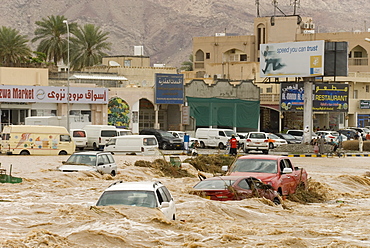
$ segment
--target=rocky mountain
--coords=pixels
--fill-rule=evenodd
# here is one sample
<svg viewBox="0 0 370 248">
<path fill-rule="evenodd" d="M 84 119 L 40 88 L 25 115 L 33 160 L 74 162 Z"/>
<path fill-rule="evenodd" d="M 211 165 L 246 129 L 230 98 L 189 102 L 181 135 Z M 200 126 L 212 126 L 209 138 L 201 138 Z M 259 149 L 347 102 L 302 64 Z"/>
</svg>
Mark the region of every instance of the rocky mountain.
<svg viewBox="0 0 370 248">
<path fill-rule="evenodd" d="M 109 40 L 113 45 L 109 55 L 133 55 L 133 47 L 137 45 L 144 45 L 144 55 L 151 57 L 152 63 L 162 63 L 173 66 L 180 66 L 181 62 L 187 60 L 191 52 L 192 37 L 203 36 L 211 36 L 217 33 L 224 32 L 242 35 L 253 34 L 253 20 L 257 14 L 256 2 L 259 2 L 259 10 L 260 16 L 279 15 L 285 14 L 290 16 L 294 11 L 293 0 L 278 0 L 278 7 L 275 11 L 271 0 L 135 0 L 66 0 L 62 1 L 50 0 L 0 0 L 0 9 L 2 14 L 0 18 L 1 26 L 6 26 L 18 29 L 32 39 L 36 27 L 35 22 L 50 15 L 63 15 L 68 18 L 69 22 L 76 22 L 80 24 L 92 23 L 101 27 L 105 31 L 111 32 Z M 298 5 L 295 13 L 303 16 L 312 16 L 319 32 L 334 32 L 359 30 L 363 31 L 370 27 L 370 21 L 366 22 L 370 3 L 366 0 L 297 0 Z M 32 44 L 34 50 L 37 44 Z"/>
</svg>

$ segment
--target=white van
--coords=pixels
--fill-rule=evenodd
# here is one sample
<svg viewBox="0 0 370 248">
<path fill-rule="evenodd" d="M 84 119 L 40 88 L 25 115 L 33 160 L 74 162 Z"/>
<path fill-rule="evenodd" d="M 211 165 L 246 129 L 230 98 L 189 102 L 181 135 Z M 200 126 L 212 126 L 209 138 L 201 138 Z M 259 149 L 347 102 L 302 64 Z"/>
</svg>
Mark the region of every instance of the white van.
<svg viewBox="0 0 370 248">
<path fill-rule="evenodd" d="M 1 144 L 1 153 L 19 155 L 65 155 L 74 153 L 76 146 L 70 135 L 65 127 L 57 126 L 29 125 L 10 125 L 4 127 L 0 137 L 2 137 Z"/>
<path fill-rule="evenodd" d="M 156 137 L 153 135 L 127 135 L 123 136 L 119 136 L 111 138 L 108 142 L 104 148 L 104 151 L 113 152 L 111 153 L 118 154 L 122 153 L 125 154 L 131 154 L 150 155 L 154 155 L 158 154 L 158 143 Z"/>
<path fill-rule="evenodd" d="M 131 130 L 122 128 L 117 128 L 118 136 L 131 135 L 133 134 Z"/>
<path fill-rule="evenodd" d="M 103 150 L 105 145 L 109 140 L 110 138 L 118 136 L 117 129 L 115 126 L 105 125 L 87 125 L 82 129 L 86 131 L 87 139 L 88 139 L 87 148 L 91 148 L 95 150 Z"/>
<path fill-rule="evenodd" d="M 220 149 L 225 149 L 228 141 L 232 136 L 234 134 L 236 139 L 239 141 L 239 136 L 232 129 L 228 129 L 198 128 L 195 135 L 198 140 L 199 138 L 200 146 L 201 148 L 210 147 L 217 147 Z"/>
<path fill-rule="evenodd" d="M 74 142 L 75 142 L 76 146 L 79 150 L 82 150 L 86 148 L 87 146 L 88 139 L 87 138 L 86 131 L 82 129 L 71 129 L 70 132 L 71 135 Z"/>
</svg>

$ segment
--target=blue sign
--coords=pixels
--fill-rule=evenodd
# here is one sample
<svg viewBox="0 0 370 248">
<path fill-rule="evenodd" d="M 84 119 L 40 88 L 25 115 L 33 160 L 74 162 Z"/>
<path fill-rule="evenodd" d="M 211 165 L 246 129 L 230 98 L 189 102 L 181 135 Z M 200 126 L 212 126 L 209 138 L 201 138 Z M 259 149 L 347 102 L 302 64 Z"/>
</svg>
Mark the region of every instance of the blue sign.
<svg viewBox="0 0 370 248">
<path fill-rule="evenodd" d="M 184 91 L 183 74 L 166 74 L 156 73 L 155 94 L 155 103 L 158 104 L 184 104 Z"/>
<path fill-rule="evenodd" d="M 303 83 L 299 82 L 301 83 L 282 83 L 281 86 L 281 96 L 280 107 L 281 111 L 301 111 L 303 110 L 304 102 L 304 87 Z"/>
</svg>

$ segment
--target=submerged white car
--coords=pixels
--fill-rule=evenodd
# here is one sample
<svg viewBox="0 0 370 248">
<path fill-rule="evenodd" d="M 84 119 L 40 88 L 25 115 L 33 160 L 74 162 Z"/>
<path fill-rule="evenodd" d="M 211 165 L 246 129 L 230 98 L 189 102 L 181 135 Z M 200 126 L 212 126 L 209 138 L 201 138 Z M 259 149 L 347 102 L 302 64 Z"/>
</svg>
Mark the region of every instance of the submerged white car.
<svg viewBox="0 0 370 248">
<path fill-rule="evenodd" d="M 167 188 L 159 181 L 153 182 L 125 182 L 119 181 L 110 185 L 103 193 L 100 197 L 95 206 L 123 205 L 146 207 L 153 208 L 157 208 L 163 213 L 165 217 L 171 220 L 175 220 L 176 214 L 176 208 L 174 200 L 171 194 Z"/>
<path fill-rule="evenodd" d="M 110 174 L 114 177 L 117 173 L 117 166 L 113 157 L 110 152 L 92 151 L 85 152 L 77 152 L 71 155 L 68 160 L 63 162 L 63 165 L 58 168 L 60 171 L 65 172 L 90 171 L 94 171 L 103 174 Z"/>
</svg>

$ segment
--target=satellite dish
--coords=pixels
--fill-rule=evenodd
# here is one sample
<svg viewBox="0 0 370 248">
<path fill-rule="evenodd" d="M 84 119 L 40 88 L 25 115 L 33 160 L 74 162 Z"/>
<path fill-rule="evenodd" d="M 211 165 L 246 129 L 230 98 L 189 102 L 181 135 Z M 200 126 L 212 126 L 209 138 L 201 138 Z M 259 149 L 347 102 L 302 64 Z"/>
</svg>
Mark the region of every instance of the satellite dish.
<svg viewBox="0 0 370 248">
<path fill-rule="evenodd" d="M 122 66 L 120 64 L 115 61 L 109 61 L 109 66 Z"/>
</svg>

